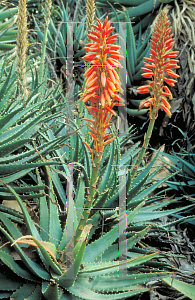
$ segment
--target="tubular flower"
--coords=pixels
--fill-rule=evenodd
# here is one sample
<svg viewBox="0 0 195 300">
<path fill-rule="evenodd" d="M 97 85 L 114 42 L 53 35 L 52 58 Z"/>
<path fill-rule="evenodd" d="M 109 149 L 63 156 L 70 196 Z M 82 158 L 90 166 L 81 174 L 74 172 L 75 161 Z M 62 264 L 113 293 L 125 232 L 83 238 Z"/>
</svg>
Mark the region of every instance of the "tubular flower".
<svg viewBox="0 0 195 300">
<path fill-rule="evenodd" d="M 115 114 L 112 107 L 122 105 L 124 101 L 118 94 L 119 90 L 121 90 L 119 77 L 115 68 L 122 68 L 122 67 L 118 60 L 124 57 L 120 55 L 119 50 L 120 46 L 112 44 L 117 40 L 118 34 L 110 35 L 114 28 L 115 27 L 110 27 L 111 22 L 109 22 L 107 16 L 105 20 L 102 24 L 97 17 L 97 25 L 93 25 L 94 30 L 90 30 L 88 36 L 93 42 L 86 45 L 85 49 L 87 52 L 83 59 L 87 62 L 91 62 L 89 67 L 84 74 L 86 81 L 86 86 L 83 97 L 79 100 L 85 102 L 89 101 L 90 105 L 86 105 L 86 107 L 93 117 L 93 120 L 89 119 L 83 119 L 92 123 L 88 126 L 92 132 L 89 133 L 94 142 L 94 147 L 92 150 L 85 141 L 84 143 L 91 153 L 96 153 L 100 160 L 103 152 L 104 146 L 110 143 L 114 138 L 110 134 L 106 134 L 105 131 L 111 125 L 110 120 L 113 114 Z"/>
<path fill-rule="evenodd" d="M 173 87 L 177 80 L 174 80 L 179 77 L 172 69 L 176 69 L 180 67 L 177 64 L 178 60 L 175 59 L 178 53 L 177 51 L 170 51 L 174 43 L 174 39 L 172 37 L 170 23 L 165 12 L 162 10 L 159 16 L 151 39 L 151 43 L 150 58 L 145 58 L 144 67 L 141 69 L 145 72 L 141 75 L 146 78 L 152 78 L 149 84 L 138 88 L 137 92 L 141 94 L 150 93 L 150 99 L 140 103 L 140 108 L 145 107 L 150 107 L 150 119 L 157 118 L 158 114 L 158 111 L 161 107 L 171 118 L 170 105 L 165 97 L 168 97 L 171 101 L 172 97 L 172 94 L 169 89 L 164 83 Z M 168 76 L 175 78 L 175 79 L 167 78 Z M 153 101 L 150 100 L 152 97 Z"/>
</svg>

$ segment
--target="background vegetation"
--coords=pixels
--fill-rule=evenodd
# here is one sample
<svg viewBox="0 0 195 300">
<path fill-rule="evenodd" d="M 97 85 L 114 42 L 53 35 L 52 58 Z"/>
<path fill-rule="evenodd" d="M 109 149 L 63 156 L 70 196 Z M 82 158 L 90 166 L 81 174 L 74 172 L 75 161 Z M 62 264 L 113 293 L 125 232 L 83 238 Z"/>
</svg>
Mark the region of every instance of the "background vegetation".
<svg viewBox="0 0 195 300">
<path fill-rule="evenodd" d="M 194 0 L 153 0 L 83 1 L 54 1 L 10 0 L 0 2 L 0 209 L 0 299 L 51 299 L 55 300 L 80 299 L 194 299 L 194 244 L 195 158 L 194 135 L 195 91 L 194 32 L 195 13 Z M 126 36 L 120 36 L 122 45 L 126 38 L 126 55 L 122 63 L 127 69 L 126 83 L 122 81 L 122 86 L 126 93 L 127 106 L 112 119 L 112 131 L 117 137 L 105 147 L 97 176 L 95 192 L 86 224 L 81 225 L 86 212 L 88 196 L 92 175 L 92 165 L 91 154 L 83 142 L 93 145 L 88 128 L 82 118 L 89 119 L 91 115 L 79 100 L 85 89 L 85 64 L 83 58 L 86 53 L 87 33 L 97 16 L 102 23 L 107 15 L 111 22 L 117 22 L 114 34 L 123 32 L 121 23 L 126 21 Z M 177 83 L 170 89 L 173 95 L 171 103 L 171 119 L 161 110 L 153 130 L 149 146 L 136 174 L 132 177 L 133 167 L 141 150 L 149 119 L 149 108 L 138 109 L 145 95 L 138 95 L 137 88 L 144 84 L 141 69 L 144 65 L 144 57 L 149 57 L 151 33 L 160 10 L 165 10 L 170 21 L 175 41 L 173 50 L 178 52 L 179 67 Z M 123 124 L 123 117 L 127 112 L 127 123 L 123 128 L 117 124 Z M 68 57 L 74 48 L 73 61 Z M 126 203 L 119 205 L 120 199 L 125 199 Z"/>
</svg>

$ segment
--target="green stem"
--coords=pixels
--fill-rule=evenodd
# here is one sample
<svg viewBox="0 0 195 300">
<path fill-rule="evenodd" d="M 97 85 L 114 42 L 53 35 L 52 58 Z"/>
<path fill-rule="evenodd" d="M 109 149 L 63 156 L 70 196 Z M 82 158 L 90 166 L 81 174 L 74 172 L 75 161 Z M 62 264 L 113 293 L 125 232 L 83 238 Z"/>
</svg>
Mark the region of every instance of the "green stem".
<svg viewBox="0 0 195 300">
<path fill-rule="evenodd" d="M 142 148 L 140 152 L 135 165 L 133 170 L 131 174 L 132 178 L 133 179 L 141 163 L 142 159 L 144 156 L 150 140 L 154 126 L 155 120 L 156 120 L 154 112 L 153 115 L 151 119 L 150 120 L 150 121 L 147 132 L 145 135 L 144 140 L 144 144 L 143 142 Z"/>
<path fill-rule="evenodd" d="M 83 229 L 87 222 L 90 212 L 92 208 L 93 202 L 93 198 L 95 194 L 96 188 L 96 184 L 98 176 L 99 167 L 100 163 L 100 159 L 98 155 L 96 155 L 94 161 L 91 163 L 93 163 L 91 180 L 90 181 L 89 192 L 86 203 L 85 204 L 83 214 L 81 214 L 81 218 L 79 223 L 77 231 L 76 230 L 75 241 L 77 242 L 83 230 Z"/>
</svg>

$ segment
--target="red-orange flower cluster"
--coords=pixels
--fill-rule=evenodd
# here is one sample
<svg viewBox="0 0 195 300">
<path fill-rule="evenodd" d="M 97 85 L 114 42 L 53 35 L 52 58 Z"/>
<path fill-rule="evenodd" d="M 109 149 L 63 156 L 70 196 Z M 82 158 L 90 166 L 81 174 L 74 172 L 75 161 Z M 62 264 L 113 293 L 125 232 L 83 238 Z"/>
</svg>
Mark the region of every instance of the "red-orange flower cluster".
<svg viewBox="0 0 195 300">
<path fill-rule="evenodd" d="M 110 120 L 115 113 L 112 107 L 121 105 L 123 101 L 118 94 L 120 87 L 120 83 L 119 76 L 115 68 L 122 68 L 122 67 L 118 60 L 124 57 L 119 54 L 119 46 L 114 44 L 117 40 L 118 34 L 110 35 L 110 34 L 114 29 L 114 27 L 110 27 L 110 22 L 107 17 L 102 24 L 97 17 L 97 25 L 93 25 L 95 30 L 90 30 L 88 36 L 93 42 L 86 45 L 85 49 L 88 53 L 83 58 L 86 62 L 90 62 L 91 66 L 86 71 L 84 75 L 86 78 L 86 87 L 81 101 L 85 102 L 90 100 L 90 106 L 84 105 L 92 115 L 94 119 L 83 119 L 91 123 L 92 125 L 86 124 L 91 130 L 90 134 L 94 141 L 94 149 L 100 156 L 102 155 L 104 146 L 109 143 L 115 138 L 110 135 L 105 133 L 106 129 L 111 125 Z M 86 142 L 84 142 L 91 153 L 93 153 L 93 151 Z"/>
<path fill-rule="evenodd" d="M 174 43 L 174 39 L 172 37 L 170 23 L 165 12 L 162 10 L 159 16 L 151 39 L 151 43 L 150 58 L 145 58 L 146 62 L 144 62 L 145 67 L 141 69 L 145 72 L 141 75 L 146 78 L 150 78 L 153 80 L 147 85 L 139 87 L 137 92 L 141 94 L 150 93 L 151 97 L 145 101 L 141 102 L 140 108 L 145 107 L 150 107 L 150 116 L 152 119 L 152 106 L 155 111 L 157 116 L 158 111 L 161 107 L 171 118 L 170 105 L 165 97 L 169 97 L 170 101 L 172 98 L 172 94 L 168 87 L 163 85 L 165 81 L 169 86 L 174 86 L 176 80 L 165 77 L 168 75 L 174 78 L 180 77 L 170 69 L 176 69 L 180 67 L 177 64 L 178 60 L 175 59 L 178 53 L 177 51 L 170 51 Z"/>
</svg>

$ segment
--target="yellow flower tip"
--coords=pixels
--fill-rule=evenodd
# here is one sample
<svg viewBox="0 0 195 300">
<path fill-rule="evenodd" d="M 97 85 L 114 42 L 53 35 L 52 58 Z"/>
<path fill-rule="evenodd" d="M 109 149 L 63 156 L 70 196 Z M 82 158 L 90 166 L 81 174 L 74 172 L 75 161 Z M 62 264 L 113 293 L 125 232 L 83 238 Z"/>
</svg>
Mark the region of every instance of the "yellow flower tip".
<svg viewBox="0 0 195 300">
<path fill-rule="evenodd" d="M 101 94 L 100 99 L 100 103 L 103 108 L 105 107 L 105 99 L 104 94 Z"/>
<path fill-rule="evenodd" d="M 105 87 L 106 83 L 106 76 L 105 72 L 102 72 L 101 75 L 101 82 L 103 87 Z"/>
</svg>

